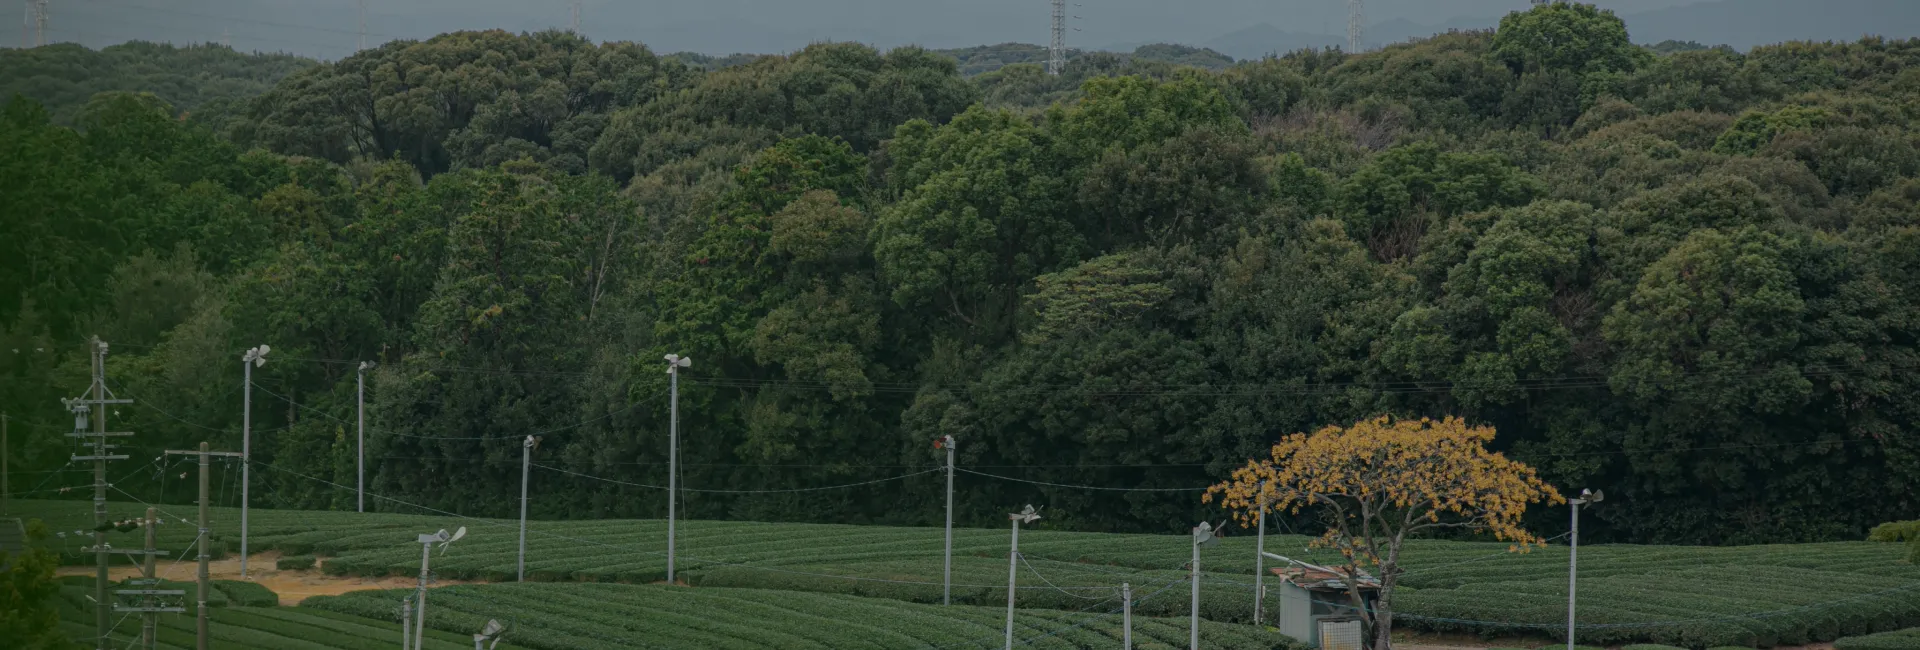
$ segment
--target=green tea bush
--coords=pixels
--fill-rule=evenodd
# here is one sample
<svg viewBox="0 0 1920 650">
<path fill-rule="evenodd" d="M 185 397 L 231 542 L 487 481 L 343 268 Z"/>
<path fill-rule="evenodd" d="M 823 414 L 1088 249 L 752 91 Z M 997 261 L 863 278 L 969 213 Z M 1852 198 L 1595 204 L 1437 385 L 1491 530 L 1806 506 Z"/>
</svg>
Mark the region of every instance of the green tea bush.
<svg viewBox="0 0 1920 650">
<path fill-rule="evenodd" d="M 1868 635 L 1847 637 L 1834 641 L 1835 650 L 1920 650 L 1920 627 L 1891 631 Z"/>
<path fill-rule="evenodd" d="M 1906 542 L 1920 539 L 1920 520 L 1912 520 L 1883 523 L 1871 529 L 1867 537 L 1868 541 L 1881 542 Z"/>
<path fill-rule="evenodd" d="M 295 555 L 293 556 L 283 556 L 276 561 L 276 569 L 281 570 L 306 570 L 314 567 L 316 561 L 313 555 Z"/>
<path fill-rule="evenodd" d="M 279 597 L 273 591 L 257 583 L 233 580 L 212 580 L 212 585 L 214 589 L 225 594 L 228 602 L 235 606 L 258 607 L 271 607 L 279 605 Z"/>
</svg>

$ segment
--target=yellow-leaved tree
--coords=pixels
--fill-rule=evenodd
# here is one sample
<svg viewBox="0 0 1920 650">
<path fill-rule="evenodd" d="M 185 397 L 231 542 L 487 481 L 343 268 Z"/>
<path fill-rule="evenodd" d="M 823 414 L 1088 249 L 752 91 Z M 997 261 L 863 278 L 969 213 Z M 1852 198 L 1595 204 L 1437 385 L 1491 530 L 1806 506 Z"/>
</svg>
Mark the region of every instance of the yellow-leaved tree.
<svg viewBox="0 0 1920 650">
<path fill-rule="evenodd" d="M 1491 427 L 1470 427 L 1460 418 L 1408 420 L 1382 416 L 1343 427 L 1329 426 L 1313 434 L 1291 434 L 1272 447 L 1270 459 L 1254 459 L 1225 482 L 1211 487 L 1202 500 L 1218 500 L 1243 522 L 1251 521 L 1261 506 L 1279 512 L 1317 511 L 1328 529 L 1313 545 L 1338 551 L 1345 559 L 1340 567 L 1353 603 L 1364 603 L 1359 577 L 1370 571 L 1380 585 L 1374 606 L 1361 608 L 1372 650 L 1387 650 L 1391 645 L 1393 590 L 1401 574 L 1400 553 L 1405 541 L 1423 534 L 1444 531 L 1467 531 L 1511 543 L 1510 551 L 1522 552 L 1545 541 L 1521 527 L 1521 517 L 1531 502 L 1565 503 L 1556 489 L 1540 480 L 1532 468 L 1485 449 L 1495 435 Z"/>
</svg>

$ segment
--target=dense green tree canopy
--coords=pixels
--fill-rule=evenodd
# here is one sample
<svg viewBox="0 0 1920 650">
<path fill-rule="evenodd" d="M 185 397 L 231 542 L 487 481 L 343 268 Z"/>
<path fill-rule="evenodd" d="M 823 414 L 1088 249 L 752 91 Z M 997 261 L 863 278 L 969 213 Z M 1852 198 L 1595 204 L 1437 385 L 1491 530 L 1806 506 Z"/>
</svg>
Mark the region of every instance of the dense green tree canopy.
<svg viewBox="0 0 1920 650">
<path fill-rule="evenodd" d="M 1173 48 L 1076 56 L 1059 77 L 997 45 L 964 52 L 965 63 L 925 50 L 824 42 L 785 56 L 697 59 L 557 33 L 466 32 L 401 42 L 293 72 L 267 90 L 217 89 L 243 110 L 216 124 L 178 117 L 205 103 L 140 80 L 103 88 L 156 92 L 89 94 L 28 84 L 0 117 L 0 400 L 28 434 L 14 467 L 51 473 L 67 459 L 58 397 L 87 382 L 86 337 L 110 340 L 109 385 L 138 402 L 114 416 L 140 453 L 199 442 L 238 446 L 241 350 L 268 342 L 276 352 L 254 375 L 254 445 L 261 505 L 349 507 L 352 480 L 357 366 L 368 360 L 369 475 L 376 493 L 478 516 L 512 511 L 523 438 L 536 435 L 535 516 L 661 516 L 668 454 L 665 353 L 694 358 L 680 376 L 682 514 L 700 518 L 937 523 L 943 495 L 935 474 L 840 489 L 935 467 L 934 438 L 956 436 L 964 473 L 957 485 L 961 523 L 990 525 L 1010 506 L 1045 503 L 1053 525 L 1099 530 L 1179 531 L 1210 511 L 1181 489 L 1213 484 L 1283 435 L 1378 416 L 1459 417 L 1500 431 L 1493 444 L 1565 490 L 1606 489 L 1593 534 L 1603 539 L 1696 544 L 1850 538 L 1876 522 L 1920 517 L 1920 385 L 1920 141 L 1920 40 L 1776 44 L 1744 53 L 1674 43 L 1637 48 L 1616 17 L 1587 5 L 1554 3 L 1510 15 L 1497 31 L 1450 33 L 1365 54 L 1304 51 L 1216 71 L 1166 62 L 1207 56 Z M 119 485 L 180 499 L 188 485 L 143 468 Z M 120 56 L 51 47 L 10 57 Z"/>
</svg>

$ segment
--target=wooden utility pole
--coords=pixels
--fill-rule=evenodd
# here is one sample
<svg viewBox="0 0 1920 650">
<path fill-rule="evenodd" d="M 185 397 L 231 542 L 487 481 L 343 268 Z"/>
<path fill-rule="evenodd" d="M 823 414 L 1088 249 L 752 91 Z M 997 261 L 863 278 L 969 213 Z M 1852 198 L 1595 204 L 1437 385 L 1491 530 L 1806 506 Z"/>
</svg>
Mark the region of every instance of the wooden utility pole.
<svg viewBox="0 0 1920 650">
<path fill-rule="evenodd" d="M 243 457 L 239 452 L 210 452 L 208 443 L 201 442 L 198 451 L 166 450 L 166 455 L 193 455 L 199 457 L 199 489 L 198 536 L 195 543 L 199 544 L 197 579 L 196 612 L 197 650 L 209 650 L 210 639 L 208 606 L 210 546 L 211 542 L 209 531 L 210 458 L 214 456 Z"/>
</svg>

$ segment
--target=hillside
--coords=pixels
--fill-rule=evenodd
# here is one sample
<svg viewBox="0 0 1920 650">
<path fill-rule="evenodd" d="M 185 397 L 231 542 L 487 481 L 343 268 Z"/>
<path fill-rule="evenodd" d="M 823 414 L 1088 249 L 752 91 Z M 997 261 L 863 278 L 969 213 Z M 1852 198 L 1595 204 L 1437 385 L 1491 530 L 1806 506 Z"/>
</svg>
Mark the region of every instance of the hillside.
<svg viewBox="0 0 1920 650">
<path fill-rule="evenodd" d="M 959 439 L 958 520 L 998 526 L 1010 504 L 1049 504 L 1063 528 L 1108 532 L 1167 531 L 1220 515 L 1199 496 L 1287 435 L 1374 418 L 1458 418 L 1496 430 L 1491 446 L 1565 491 L 1601 487 L 1616 498 L 1587 524 L 1594 541 L 1709 544 L 1854 540 L 1878 523 L 1920 517 L 1920 434 L 1914 430 L 1920 276 L 1911 259 L 1919 172 L 1910 40 L 1651 53 L 1614 17 L 1574 4 L 1520 13 L 1498 32 L 1464 32 L 1359 55 L 1306 51 L 1214 71 L 1095 51 L 1074 59 L 1059 77 L 1023 63 L 968 77 L 953 59 L 928 50 L 833 43 L 721 67 L 561 33 L 457 32 L 298 69 L 234 112 L 218 132 L 138 95 L 99 94 L 86 128 L 74 130 L 27 97 L 0 113 L 0 187 L 0 394 L 15 431 L 15 493 L 75 486 L 63 399 L 90 382 L 89 336 L 110 342 L 105 383 L 133 402 L 110 417 L 138 458 L 201 442 L 237 449 L 247 420 L 255 461 L 344 484 L 355 480 L 361 361 L 378 363 L 365 373 L 366 481 L 380 492 L 478 516 L 516 511 L 496 485 L 517 480 L 523 438 L 540 435 L 542 518 L 661 518 L 667 505 L 629 486 L 666 484 L 669 413 L 664 354 L 691 356 L 677 403 L 685 513 L 698 518 L 910 525 L 941 521 L 938 437 Z M 298 480 L 255 473 L 258 505 L 341 509 L 344 496 Z M 116 465 L 123 488 L 181 501 L 191 486 Z M 233 359 L 263 342 L 275 351 L 246 386 Z M 1564 508 L 1537 506 L 1528 515 L 1543 530 L 1564 522 Z M 1137 53 L 1218 60 L 1204 51 L 1142 47 Z M 897 481 L 884 493 L 827 490 L 868 481 Z M 1584 33 L 1592 48 L 1559 48 L 1559 31 Z"/>
<path fill-rule="evenodd" d="M 32 49 L 0 49 L 0 99 L 21 95 L 32 98 L 47 109 L 56 124 L 75 125 L 86 102 L 98 93 L 118 91 L 151 93 L 195 119 L 218 126 L 243 109 L 245 101 L 263 93 L 290 74 L 317 64 L 314 60 L 283 54 L 242 54 L 230 48 L 211 44 L 182 47 L 140 41 L 94 50 L 67 43 Z"/>
</svg>

